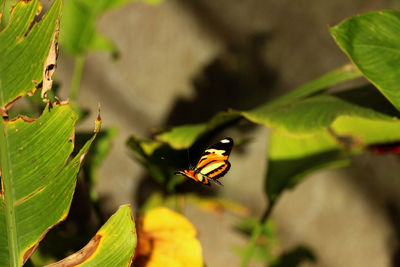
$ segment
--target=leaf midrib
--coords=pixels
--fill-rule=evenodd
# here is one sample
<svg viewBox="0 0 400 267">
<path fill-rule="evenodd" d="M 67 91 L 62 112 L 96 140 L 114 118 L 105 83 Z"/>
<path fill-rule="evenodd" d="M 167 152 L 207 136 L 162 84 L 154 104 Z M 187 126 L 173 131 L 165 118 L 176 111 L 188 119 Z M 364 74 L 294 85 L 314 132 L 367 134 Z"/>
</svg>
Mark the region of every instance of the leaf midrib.
<svg viewBox="0 0 400 267">
<path fill-rule="evenodd" d="M 0 139 L 1 161 L 2 178 L 4 187 L 3 189 L 5 205 L 5 211 L 7 231 L 9 256 L 10 262 L 10 266 L 15 267 L 19 266 L 18 244 L 14 204 L 15 195 L 14 188 L 12 184 L 12 172 L 9 167 L 11 162 L 9 144 L 6 132 L 6 123 L 2 117 L 3 134 L 1 134 L 2 138 Z"/>
</svg>

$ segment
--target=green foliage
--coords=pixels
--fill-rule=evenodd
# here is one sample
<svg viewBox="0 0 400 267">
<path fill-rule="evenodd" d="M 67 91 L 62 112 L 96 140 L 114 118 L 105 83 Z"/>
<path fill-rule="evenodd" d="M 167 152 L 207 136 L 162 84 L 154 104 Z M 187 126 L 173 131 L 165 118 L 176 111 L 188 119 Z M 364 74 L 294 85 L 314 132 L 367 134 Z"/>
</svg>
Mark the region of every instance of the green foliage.
<svg viewBox="0 0 400 267">
<path fill-rule="evenodd" d="M 369 81 L 376 86 L 379 91 L 398 109 L 400 109 L 400 94 L 398 88 L 400 81 L 400 71 L 398 67 L 398 63 L 400 59 L 400 38 L 398 34 L 400 27 L 400 11 L 380 11 L 365 14 L 347 19 L 340 24 L 330 29 L 332 35 L 343 50 L 357 67 Z"/>
<path fill-rule="evenodd" d="M 66 217 L 68 212 L 75 186 L 76 176 L 79 170 L 81 157 L 89 148 L 94 136 L 86 144 L 78 154 L 66 165 L 67 160 L 73 148 L 72 139 L 76 117 L 72 112 L 68 105 L 56 105 L 51 110 L 47 109 L 40 118 L 33 122 L 26 121 L 22 118 L 12 121 L 0 121 L 5 132 L 0 141 L 2 180 L 4 187 L 4 204 L 1 210 L 1 220 L 4 225 L 2 235 L 2 255 L 11 254 L 11 265 L 19 265 L 30 256 L 30 249 L 34 248 L 47 229 Z M 4 266 L 8 266 L 8 262 L 3 262 Z"/>
<path fill-rule="evenodd" d="M 9 20 L 10 12 L 12 8 L 18 1 L 19 0 L 11 0 L 5 1 L 7 0 L 1 0 L 0 3 L 0 8 L 1 6 L 0 12 L 2 15 L 1 17 L 0 30 L 4 29 L 6 25 L 7 25 Z"/>
<path fill-rule="evenodd" d="M 51 76 L 55 66 L 57 36 L 62 4 L 62 0 L 55 0 L 41 21 L 32 23 L 40 7 L 37 0 L 19 2 L 12 10 L 9 23 L 0 34 L 0 96 L 1 116 L 0 121 L 3 134 L 0 135 L 0 165 L 2 186 L 0 212 L 0 266 L 22 266 L 29 258 L 49 230 L 67 217 L 75 188 L 77 175 L 85 157 L 100 128 L 100 117 L 96 122 L 95 132 L 90 134 L 73 157 L 75 126 L 78 118 L 69 104 L 61 102 L 51 104 L 49 100 L 44 99 L 46 91 L 51 89 L 52 83 Z M 64 260 L 70 263 L 75 261 L 88 266 L 100 265 L 127 266 L 131 261 L 136 242 L 134 223 L 129 206 L 120 209 L 99 231 L 89 244 L 77 256 Z M 9 119 L 8 110 L 17 99 L 33 92 L 39 87 L 43 87 L 41 101 L 47 102 L 40 117 L 36 119 L 20 116 Z M 107 152 L 107 141 L 99 143 L 98 155 L 92 157 L 90 173 L 96 177 L 95 168 Z M 108 139 L 112 136 L 111 132 Z"/>
</svg>

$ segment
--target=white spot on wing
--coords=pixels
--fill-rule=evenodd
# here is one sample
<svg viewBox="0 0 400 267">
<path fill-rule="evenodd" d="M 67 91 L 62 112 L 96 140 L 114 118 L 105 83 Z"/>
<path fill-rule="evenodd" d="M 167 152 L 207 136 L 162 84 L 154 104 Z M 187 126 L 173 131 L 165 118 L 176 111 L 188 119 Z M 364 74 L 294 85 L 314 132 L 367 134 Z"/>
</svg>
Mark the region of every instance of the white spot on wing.
<svg viewBox="0 0 400 267">
<path fill-rule="evenodd" d="M 230 140 L 228 139 L 223 139 L 219 142 L 224 143 L 230 143 Z"/>
</svg>

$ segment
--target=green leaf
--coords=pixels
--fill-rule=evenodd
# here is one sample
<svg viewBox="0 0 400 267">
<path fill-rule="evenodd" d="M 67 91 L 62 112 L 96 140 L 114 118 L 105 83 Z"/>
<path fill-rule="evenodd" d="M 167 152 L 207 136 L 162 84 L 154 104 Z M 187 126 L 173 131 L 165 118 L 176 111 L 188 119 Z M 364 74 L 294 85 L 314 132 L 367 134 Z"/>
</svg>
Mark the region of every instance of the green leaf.
<svg viewBox="0 0 400 267">
<path fill-rule="evenodd" d="M 329 87 L 342 82 L 356 78 L 360 76 L 360 72 L 351 65 L 345 65 L 318 78 L 273 101 L 247 112 L 245 111 L 239 111 L 221 112 L 215 115 L 211 120 L 206 123 L 195 124 L 178 126 L 162 132 L 156 135 L 156 139 L 166 143 L 175 149 L 184 149 L 193 145 L 196 140 L 212 131 L 219 131 L 226 126 L 236 123 L 241 116 L 242 116 L 253 122 L 263 124 L 271 128 L 272 125 L 266 116 L 274 117 L 274 114 L 269 115 L 270 112 L 275 112 L 279 113 L 281 109 L 285 107 L 286 103 L 291 103 L 291 101 L 317 93 Z M 260 116 L 265 116 L 265 118 L 260 118 Z"/>
<path fill-rule="evenodd" d="M 2 119 L 0 121 L 1 127 L 4 134 L 0 135 L 0 165 L 2 172 L 3 193 L 1 197 L 2 201 L 0 208 L 0 266 L 21 266 L 27 260 L 46 233 L 53 225 L 65 219 L 68 213 L 76 183 L 76 177 L 83 159 L 96 135 L 94 135 L 86 143 L 78 154 L 68 162 L 69 157 L 73 149 L 74 126 L 77 118 L 68 105 L 56 104 L 53 108 L 47 107 L 40 118 L 33 120 L 22 117 L 9 121 Z M 99 131 L 99 120 L 95 131 Z"/>
<path fill-rule="evenodd" d="M 398 62 L 400 61 L 400 37 L 398 33 L 400 30 L 400 11 L 385 11 L 373 12 L 353 17 L 345 20 L 337 26 L 331 28 L 330 31 L 338 44 L 368 80 L 372 82 L 389 101 L 398 109 L 400 109 L 400 70 Z"/>
<path fill-rule="evenodd" d="M 396 119 L 367 107 L 363 107 L 352 103 L 341 97 L 341 95 L 328 94 L 324 94 L 294 101 L 287 101 L 271 106 L 267 105 L 248 111 L 242 113 L 246 118 L 253 122 L 261 124 L 292 135 L 299 135 L 308 136 L 312 133 L 327 129 L 337 118 L 346 116 L 391 121 L 399 121 Z"/>
<path fill-rule="evenodd" d="M 248 113 L 249 117 L 258 122 L 264 123 L 274 128 L 270 136 L 266 190 L 269 201 L 274 202 L 283 190 L 291 188 L 308 174 L 322 168 L 334 168 L 346 166 L 350 163 L 350 156 L 361 152 L 371 144 L 392 142 L 400 140 L 400 122 L 398 118 L 393 116 L 396 111 L 386 107 L 391 105 L 372 88 L 364 87 L 341 93 L 319 95 L 287 103 L 283 102 L 272 107 L 258 109 L 253 113 Z"/>
<path fill-rule="evenodd" d="M 29 92 L 35 92 L 37 87 L 42 81 L 46 74 L 44 70 L 47 66 L 46 61 L 54 50 L 53 41 L 56 41 L 56 30 L 61 12 L 62 0 L 55 0 L 48 12 L 40 22 L 34 23 L 31 29 L 29 28 L 33 20 L 38 9 L 38 0 L 32 0 L 30 1 L 21 1 L 16 5 L 12 11 L 12 18 L 7 26 L 0 34 L 0 106 L 8 109 L 15 100 L 25 95 Z M 48 85 L 48 77 L 46 77 L 42 92 L 50 89 Z"/>
<path fill-rule="evenodd" d="M 100 229 L 88 244 L 78 252 L 56 263 L 48 265 L 48 267 L 69 266 L 73 266 L 77 265 L 82 266 L 129 266 L 133 258 L 135 248 L 137 243 L 135 226 L 130 206 L 126 205 L 120 207 L 118 211 L 112 216 L 109 219 Z"/>
<path fill-rule="evenodd" d="M 268 167 L 265 188 L 269 202 L 274 203 L 283 190 L 292 188 L 310 173 L 320 169 L 345 167 L 350 164 L 349 153 L 343 152 L 341 148 L 327 132 L 323 132 L 307 137 L 296 137 L 290 136 L 273 131 L 270 136 L 268 151 Z"/>
</svg>

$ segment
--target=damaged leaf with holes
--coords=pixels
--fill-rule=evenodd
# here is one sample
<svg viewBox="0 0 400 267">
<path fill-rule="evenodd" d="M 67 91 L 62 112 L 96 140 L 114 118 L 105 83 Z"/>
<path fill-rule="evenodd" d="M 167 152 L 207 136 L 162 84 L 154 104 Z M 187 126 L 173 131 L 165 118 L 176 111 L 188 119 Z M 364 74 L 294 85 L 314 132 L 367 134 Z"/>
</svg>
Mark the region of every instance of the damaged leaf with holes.
<svg viewBox="0 0 400 267">
<path fill-rule="evenodd" d="M 0 34 L 0 106 L 2 110 L 2 116 L 6 112 L 17 99 L 28 94 L 33 94 L 38 88 L 42 88 L 42 97 L 44 97 L 47 91 L 51 89 L 52 83 L 51 76 L 54 71 L 55 67 L 58 27 L 62 4 L 60 0 L 56 0 L 40 22 L 33 21 L 39 9 L 39 0 L 33 0 L 31 1 L 21 1 L 12 9 L 11 18 L 8 25 Z"/>
<path fill-rule="evenodd" d="M 40 7 L 37 0 L 21 1 L 13 8 L 8 25 L 0 34 L 0 108 L 1 112 L 0 123 L 1 132 L 0 139 L 1 198 L 0 205 L 0 267 L 18 267 L 24 265 L 49 230 L 67 217 L 75 188 L 77 176 L 82 163 L 90 147 L 100 128 L 100 117 L 97 118 L 94 132 L 73 158 L 72 156 L 75 140 L 75 126 L 77 117 L 68 103 L 62 102 L 51 103 L 46 99 L 47 104 L 40 117 L 35 119 L 23 116 L 8 119 L 8 110 L 15 101 L 27 94 L 34 93 L 37 87 L 41 86 L 43 99 L 52 85 L 51 76 L 55 66 L 58 24 L 61 14 L 62 0 L 55 0 L 50 8 L 39 22 L 34 20 Z M 105 224 L 89 245 L 97 242 L 96 248 L 91 247 L 89 257 L 80 262 L 102 262 L 101 259 L 116 262 L 118 266 L 129 266 L 136 243 L 134 224 L 129 207 L 124 207 L 110 219 L 111 223 Z"/>
</svg>

